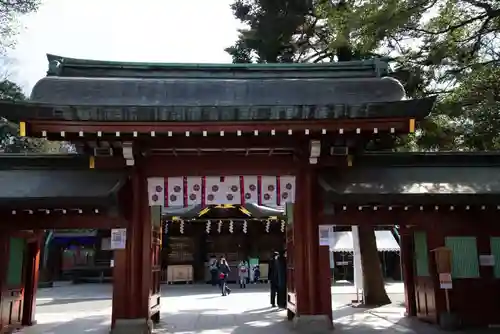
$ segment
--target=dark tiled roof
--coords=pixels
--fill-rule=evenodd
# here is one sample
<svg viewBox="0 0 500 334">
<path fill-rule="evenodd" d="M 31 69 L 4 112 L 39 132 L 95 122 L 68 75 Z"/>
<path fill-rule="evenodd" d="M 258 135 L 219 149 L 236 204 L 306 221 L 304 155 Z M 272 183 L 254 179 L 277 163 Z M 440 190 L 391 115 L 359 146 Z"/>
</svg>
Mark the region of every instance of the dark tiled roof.
<svg viewBox="0 0 500 334">
<path fill-rule="evenodd" d="M 366 119 L 373 118 L 411 118 L 422 119 L 429 114 L 435 101 L 434 97 L 424 99 L 373 103 L 317 105 L 299 105 L 281 106 L 257 105 L 224 107 L 210 106 L 191 106 L 177 107 L 173 106 L 153 107 L 119 105 L 113 106 L 93 106 L 49 104 L 43 103 L 0 101 L 0 116 L 14 122 L 32 120 L 89 121 L 142 122 L 162 121 L 167 122 L 222 122 L 255 121 L 308 120 Z"/>
<path fill-rule="evenodd" d="M 53 170 L 88 170 L 89 166 L 89 157 L 84 155 L 72 154 L 19 154 L 15 153 L 11 154 L 7 153 L 0 153 L 0 170 L 6 170 L 19 169 L 23 170 L 32 169 L 44 170 L 48 169 Z"/>
<path fill-rule="evenodd" d="M 342 203 L 370 204 L 385 203 L 399 204 L 410 203 L 429 204 L 446 202 L 451 204 L 460 202 L 466 204 L 471 204 L 478 201 L 497 202 L 500 194 L 500 154 L 471 155 L 456 153 L 455 157 L 449 154 L 390 154 L 372 155 L 372 162 L 377 162 L 369 165 L 370 157 L 361 158 L 355 161 L 356 166 L 340 171 L 324 171 L 319 178 L 320 184 L 326 192 L 326 200 Z M 386 161 L 384 165 L 384 156 Z"/>
<path fill-rule="evenodd" d="M 89 170 L 85 171 L 37 170 L 0 170 L 0 205 L 9 208 L 27 208 L 31 209 L 38 208 L 46 209 L 53 208 L 63 208 L 70 207 L 77 208 L 81 206 L 96 206 L 101 207 L 114 201 L 114 197 L 125 181 L 123 174 L 118 173 Z"/>
<path fill-rule="evenodd" d="M 279 78 L 259 79 L 195 79 L 187 78 L 169 79 L 121 78 L 79 78 L 47 77 L 42 79 L 34 86 L 31 96 L 33 102 L 68 105 L 105 106 L 189 106 L 278 106 L 309 105 L 350 104 L 358 105 L 373 102 L 400 101 L 404 96 L 404 87 L 396 80 L 388 77 L 380 78 L 344 78 L 340 79 L 320 78 L 288 79 Z"/>
</svg>

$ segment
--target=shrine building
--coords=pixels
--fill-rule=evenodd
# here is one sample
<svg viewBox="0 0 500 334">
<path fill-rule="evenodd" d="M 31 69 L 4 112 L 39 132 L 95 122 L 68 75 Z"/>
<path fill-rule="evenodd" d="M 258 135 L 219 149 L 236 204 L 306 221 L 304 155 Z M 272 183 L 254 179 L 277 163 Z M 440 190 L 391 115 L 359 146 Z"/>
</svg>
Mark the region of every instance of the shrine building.
<svg viewBox="0 0 500 334">
<path fill-rule="evenodd" d="M 377 60 L 316 64 L 171 64 L 131 63 L 74 59 L 48 55 L 49 71 L 34 87 L 29 101 L 0 101 L 0 116 L 19 125 L 21 136 L 72 142 L 78 154 L 34 156 L 0 155 L 0 311 L 1 330 L 33 324 L 42 231 L 49 229 L 126 229 L 126 237 L 114 241 L 122 247 L 113 251 L 112 333 L 148 332 L 160 318 L 161 249 L 164 238 L 180 238 L 187 234 L 208 240 L 213 234 L 250 233 L 275 237 L 276 248 L 287 248 L 288 317 L 298 329 L 305 323 L 332 328 L 332 304 L 329 248 L 319 244 L 319 225 L 398 225 L 401 235 L 401 252 L 407 314 L 441 325 L 460 319 L 463 326 L 484 326 L 495 324 L 500 308 L 500 230 L 496 221 L 500 213 L 500 154 L 374 152 L 369 149 L 416 131 L 416 125 L 430 114 L 435 98 L 406 99 L 402 84 L 389 76 L 387 63 Z M 271 249 L 224 245 L 223 252 L 260 257 Z M 211 252 L 220 255 L 220 247 L 213 241 Z M 185 244 L 181 242 L 174 247 L 179 255 Z M 204 276 L 194 268 L 192 275 Z"/>
</svg>

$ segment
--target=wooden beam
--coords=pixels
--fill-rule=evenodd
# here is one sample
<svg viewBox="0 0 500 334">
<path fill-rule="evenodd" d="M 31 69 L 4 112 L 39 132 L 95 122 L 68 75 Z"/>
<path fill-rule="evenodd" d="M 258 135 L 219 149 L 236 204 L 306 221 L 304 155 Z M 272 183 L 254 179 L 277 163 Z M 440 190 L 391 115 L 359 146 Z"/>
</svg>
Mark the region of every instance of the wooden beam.
<svg viewBox="0 0 500 334">
<path fill-rule="evenodd" d="M 146 157 L 145 172 L 148 177 L 161 176 L 196 176 L 227 175 L 294 175 L 296 171 L 296 162 L 293 156 L 270 156 L 266 155 L 258 156 L 245 156 L 230 154 L 222 154 L 224 155 L 202 156 L 182 156 L 174 157 L 156 156 Z"/>
<path fill-rule="evenodd" d="M 32 230 L 55 229 L 77 229 L 81 228 L 98 229 L 109 229 L 113 228 L 126 227 L 127 223 L 125 219 L 121 217 L 111 217 L 106 215 L 76 214 L 52 214 L 48 215 L 42 214 L 21 214 L 9 215 L 0 226 L 0 230 Z"/>
<path fill-rule="evenodd" d="M 353 210 L 349 211 L 336 210 L 335 214 L 331 213 L 322 213 L 322 224 L 343 225 L 351 226 L 354 225 L 369 225 L 373 226 L 392 225 L 397 225 L 413 227 L 434 228 L 457 225 L 462 223 L 469 224 L 480 220 L 480 226 L 484 228 L 494 226 L 500 215 L 500 211 L 467 211 L 463 210 L 445 211 L 435 211 L 429 210 L 425 211 L 421 211 L 417 208 L 411 208 L 407 210 L 403 208 L 399 208 L 391 210 L 383 209 L 364 208 L 360 211 Z M 435 224 L 438 220 L 439 224 Z"/>
<path fill-rule="evenodd" d="M 283 134 L 272 136 L 267 134 L 256 136 L 252 135 L 238 136 L 232 134 L 228 134 L 230 135 L 205 137 L 201 136 L 178 136 L 169 138 L 167 137 L 140 138 L 135 142 L 140 147 L 148 149 L 166 149 L 171 148 L 182 149 L 193 148 L 208 149 L 215 148 L 219 149 L 240 148 L 284 148 L 282 147 L 294 148 L 308 143 L 309 137 Z"/>
<path fill-rule="evenodd" d="M 82 121 L 47 121 L 33 120 L 29 121 L 29 136 L 37 136 L 53 134 L 62 138 L 61 131 L 65 138 L 88 140 L 97 137 L 103 138 L 108 137 L 133 137 L 135 133 L 139 134 L 158 135 L 165 134 L 185 136 L 187 131 L 191 134 L 201 134 L 205 133 L 218 134 L 222 131 L 226 134 L 235 134 L 239 133 L 252 134 L 256 130 L 263 134 L 284 133 L 291 131 L 295 133 L 311 134 L 316 133 L 325 134 L 354 132 L 358 134 L 366 132 L 374 133 L 376 128 L 377 133 L 383 132 L 408 133 L 408 118 L 380 118 L 378 119 L 352 119 L 306 120 L 279 120 L 232 122 L 108 122 Z"/>
</svg>

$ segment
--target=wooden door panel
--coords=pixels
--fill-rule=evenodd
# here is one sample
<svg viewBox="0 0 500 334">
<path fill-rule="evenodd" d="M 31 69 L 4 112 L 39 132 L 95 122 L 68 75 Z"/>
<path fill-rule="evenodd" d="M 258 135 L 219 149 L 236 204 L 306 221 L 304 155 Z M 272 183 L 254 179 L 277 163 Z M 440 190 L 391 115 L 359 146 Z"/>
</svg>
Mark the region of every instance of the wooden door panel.
<svg viewBox="0 0 500 334">
<path fill-rule="evenodd" d="M 150 311 L 150 315 L 154 320 L 159 319 L 160 304 L 161 294 L 161 254 L 162 234 L 161 225 L 159 226 L 153 226 L 152 234 L 151 247 L 151 268 L 152 272 L 151 279 L 150 300 L 149 305 Z"/>
</svg>

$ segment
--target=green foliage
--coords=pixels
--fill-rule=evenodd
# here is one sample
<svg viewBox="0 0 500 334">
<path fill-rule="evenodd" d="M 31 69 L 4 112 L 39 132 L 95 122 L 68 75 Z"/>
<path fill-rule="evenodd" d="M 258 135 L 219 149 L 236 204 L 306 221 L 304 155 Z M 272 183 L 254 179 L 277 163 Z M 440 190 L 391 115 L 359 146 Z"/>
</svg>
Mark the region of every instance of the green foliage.
<svg viewBox="0 0 500 334">
<path fill-rule="evenodd" d="M 291 62 L 298 61 L 300 57 L 300 51 L 308 41 L 307 36 L 313 34 L 314 23 L 313 18 L 309 16 L 312 9 L 307 1 L 299 0 L 236 0 L 231 7 L 236 18 L 248 26 L 248 28 L 240 30 L 240 37 L 233 46 L 225 50 L 232 56 L 235 63 L 266 62 L 270 63 L 281 62 Z"/>
<path fill-rule="evenodd" d="M 21 137 L 19 135 L 19 129 L 17 124 L 13 124 L 4 119 L 0 118 L 0 152 L 9 153 L 55 153 L 66 152 L 72 148 L 68 145 L 60 142 L 51 142 L 44 139 Z M 4 80 L 0 82 L 0 99 L 2 100 L 19 101 L 26 100 L 26 97 L 18 85 L 8 80 Z"/>
<path fill-rule="evenodd" d="M 19 30 L 18 16 L 28 14 L 36 11 L 40 4 L 41 0 L 4 0 L 0 2 L 0 54 L 3 54 L 7 48 L 12 48 L 15 44 L 15 37 Z"/>
<path fill-rule="evenodd" d="M 375 57 L 385 57 L 390 60 L 393 76 L 402 82 L 409 98 L 419 98 L 431 95 L 438 95 L 438 102 L 435 109 L 416 134 L 403 138 L 386 138 L 369 144 L 372 149 L 422 150 L 490 150 L 499 149 L 500 112 L 498 95 L 499 87 L 498 81 L 500 60 L 500 0 L 317 0 L 313 1 L 285 0 L 236 0 L 232 7 L 236 17 L 248 26 L 240 35 L 233 47 L 227 49 L 235 62 L 301 62 L 342 61 Z"/>
</svg>

